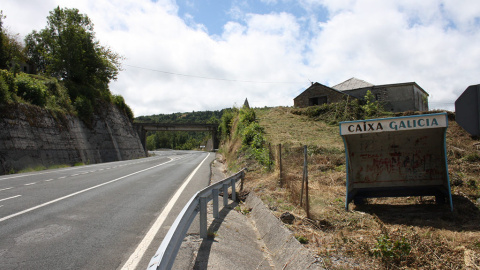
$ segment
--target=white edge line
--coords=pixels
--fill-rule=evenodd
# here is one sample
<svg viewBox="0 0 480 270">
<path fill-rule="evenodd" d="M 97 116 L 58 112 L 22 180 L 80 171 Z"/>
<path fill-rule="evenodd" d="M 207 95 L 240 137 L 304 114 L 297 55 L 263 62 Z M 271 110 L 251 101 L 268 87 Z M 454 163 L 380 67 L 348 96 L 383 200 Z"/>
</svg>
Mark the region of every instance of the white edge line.
<svg viewBox="0 0 480 270">
<path fill-rule="evenodd" d="M 16 174 L 12 176 L 1 176 L 0 181 L 11 179 L 24 177 L 35 176 L 50 173 L 53 171 L 48 169 L 43 171 L 30 173 L 24 173 Z M 67 171 L 76 169 L 80 169 L 83 167 L 97 167 L 105 165 L 107 163 L 95 163 L 97 164 L 92 164 L 81 166 L 76 166 L 64 168 L 57 169 L 53 169 L 53 170 L 57 170 L 61 172 L 63 171 Z M 148 157 L 144 158 L 139 162 L 137 163 L 150 161 L 153 159 L 159 159 L 164 157 L 159 156 L 157 157 Z"/>
<path fill-rule="evenodd" d="M 170 162 L 172 162 L 172 160 L 141 170 L 121 177 L 89 188 L 73 193 L 42 204 L 38 205 L 22 211 L 4 217 L 0 219 L 0 223 L 1 222 L 26 213 L 37 209 L 51 204 L 68 198 L 85 192 L 105 185 L 112 183 L 131 176 L 160 166 L 166 164 Z M 17 195 L 20 196 L 22 195 Z"/>
<path fill-rule="evenodd" d="M 0 199 L 0 201 L 4 201 L 15 198 L 22 196 L 23 195 L 15 195 L 17 196 L 13 196 L 8 198 Z"/>
<path fill-rule="evenodd" d="M 205 158 L 195 169 L 187 178 L 182 185 L 176 192 L 170 200 L 147 233 L 143 239 L 139 244 L 135 250 L 121 269 L 122 270 L 135 269 L 145 253 L 145 252 L 153 240 L 155 236 L 163 224 L 171 210 L 180 196 L 183 191 L 189 183 L 198 170 L 209 156 L 211 154 L 209 153 Z"/>
</svg>

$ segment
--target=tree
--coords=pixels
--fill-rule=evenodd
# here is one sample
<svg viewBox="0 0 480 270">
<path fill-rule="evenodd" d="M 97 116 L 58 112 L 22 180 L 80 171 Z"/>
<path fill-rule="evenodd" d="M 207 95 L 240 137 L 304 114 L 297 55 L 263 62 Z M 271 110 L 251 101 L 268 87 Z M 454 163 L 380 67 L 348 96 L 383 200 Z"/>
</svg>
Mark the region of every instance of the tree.
<svg viewBox="0 0 480 270">
<path fill-rule="evenodd" d="M 19 40 L 19 34 L 14 35 L 10 34 L 3 26 L 3 19 L 7 18 L 3 13 L 3 11 L 0 11 L 0 69 L 11 69 L 16 75 L 20 69 L 19 63 L 26 62 L 26 57 L 23 51 L 24 47 Z"/>
<path fill-rule="evenodd" d="M 0 69 L 6 69 L 7 67 L 7 55 L 4 42 L 5 42 L 5 37 L 3 27 L 3 19 L 5 18 L 3 14 L 3 11 L 0 11 Z"/>
<path fill-rule="evenodd" d="M 72 100 L 82 96 L 94 101 L 97 97 L 108 101 L 111 97 L 108 87 L 109 82 L 116 79 L 121 68 L 120 61 L 122 57 L 108 48 L 100 45 L 96 39 L 93 24 L 86 14 L 79 14 L 79 9 L 71 9 L 56 7 L 47 18 L 47 27 L 38 32 L 34 31 L 25 38 L 26 49 L 27 55 L 38 72 L 55 77 L 65 82 Z"/>
<path fill-rule="evenodd" d="M 366 104 L 362 106 L 363 110 L 364 110 L 367 117 L 377 116 L 383 112 L 383 108 L 379 101 L 375 99 L 375 97 L 369 89 L 364 97 L 365 103 Z"/>
</svg>

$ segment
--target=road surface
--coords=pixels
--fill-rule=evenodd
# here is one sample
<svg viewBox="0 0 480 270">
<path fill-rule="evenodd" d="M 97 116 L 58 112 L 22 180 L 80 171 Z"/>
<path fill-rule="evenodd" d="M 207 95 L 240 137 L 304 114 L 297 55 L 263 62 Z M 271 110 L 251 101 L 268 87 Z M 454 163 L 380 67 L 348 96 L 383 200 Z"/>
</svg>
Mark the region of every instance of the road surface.
<svg viewBox="0 0 480 270">
<path fill-rule="evenodd" d="M 0 269 L 146 269 L 148 262 L 155 252 L 168 229 L 185 204 L 195 192 L 208 185 L 210 174 L 210 164 L 214 159 L 214 153 L 188 151 L 160 151 L 156 156 L 142 159 L 76 167 L 5 176 L 0 177 Z"/>
</svg>

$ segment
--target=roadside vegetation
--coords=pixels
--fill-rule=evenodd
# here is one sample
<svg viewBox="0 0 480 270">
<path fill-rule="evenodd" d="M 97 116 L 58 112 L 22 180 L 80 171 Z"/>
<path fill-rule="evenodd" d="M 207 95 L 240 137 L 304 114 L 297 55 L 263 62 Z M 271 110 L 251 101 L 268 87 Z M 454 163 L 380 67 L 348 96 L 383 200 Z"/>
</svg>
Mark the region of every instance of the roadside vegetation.
<svg viewBox="0 0 480 270">
<path fill-rule="evenodd" d="M 87 15 L 81 13 L 76 9 L 61 8 L 57 7 L 47 16 L 47 25 L 44 29 L 30 33 L 23 42 L 18 40 L 18 35 L 13 35 L 6 30 L 3 24 L 4 14 L 0 11 L 0 109 L 3 113 L 16 110 L 19 103 L 46 109 L 57 116 L 76 115 L 90 126 L 94 114 L 100 112 L 107 103 L 114 104 L 132 121 L 133 113 L 121 95 L 112 95 L 108 86 L 109 82 L 116 79 L 121 67 L 120 62 L 123 58 L 108 48 L 103 46 L 96 40 L 93 25 Z"/>
<path fill-rule="evenodd" d="M 220 129 L 222 141 L 224 142 L 223 147 L 221 150 L 226 156 L 231 170 L 238 170 L 244 167 L 264 172 L 272 172 L 274 163 L 272 157 L 271 148 L 266 139 L 264 130 L 259 123 L 256 111 L 244 105 L 241 109 L 234 108 L 224 113 L 220 121 Z"/>
<path fill-rule="evenodd" d="M 249 150 L 245 130 L 240 110 L 233 110 L 231 115 L 222 117 L 221 126 L 225 127 L 221 150 L 231 171 L 236 171 L 244 166 L 248 167 L 245 185 L 246 192 L 255 192 L 279 218 L 283 212 L 293 213 L 296 218 L 292 225 L 286 225 L 302 243 L 320 257 L 326 269 L 480 269 L 480 184 L 478 177 L 480 156 L 477 149 L 479 139 L 470 137 L 454 120 L 454 115 L 449 113 L 450 120 L 447 135 L 448 162 L 454 208 L 452 213 L 447 205 L 437 205 L 432 197 L 383 198 L 367 200 L 367 205 L 356 206 L 352 203 L 349 211 L 345 211 L 346 170 L 344 146 L 338 130 L 338 121 L 378 117 L 391 117 L 374 104 L 367 108 L 367 103 L 350 105 L 345 102 L 299 109 L 281 107 L 256 109 L 252 110 L 256 134 L 261 134 L 264 148 L 269 150 L 271 165 L 266 166 Z M 300 195 L 303 166 L 303 145 L 308 145 L 308 164 L 310 207 L 310 219 L 300 203 Z M 280 187 L 278 160 L 278 144 L 282 144 L 283 187 Z M 401 115 L 415 114 L 415 112 L 407 112 Z"/>
</svg>

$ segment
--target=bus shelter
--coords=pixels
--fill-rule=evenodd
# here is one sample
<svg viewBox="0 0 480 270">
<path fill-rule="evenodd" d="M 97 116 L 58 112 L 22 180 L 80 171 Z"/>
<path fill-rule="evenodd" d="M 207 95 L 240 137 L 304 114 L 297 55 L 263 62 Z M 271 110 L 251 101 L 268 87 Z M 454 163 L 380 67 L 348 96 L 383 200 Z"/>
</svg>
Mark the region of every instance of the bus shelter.
<svg viewBox="0 0 480 270">
<path fill-rule="evenodd" d="M 348 211 L 348 205 L 352 200 L 356 204 L 362 204 L 366 198 L 385 197 L 428 196 L 435 196 L 437 203 L 449 203 L 453 212 L 453 208 L 446 153 L 446 132 L 448 125 L 447 113 L 438 113 L 400 117 L 340 122 L 340 134 L 344 141 L 346 156 L 346 198 L 345 207 Z"/>
</svg>

